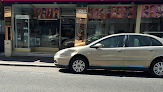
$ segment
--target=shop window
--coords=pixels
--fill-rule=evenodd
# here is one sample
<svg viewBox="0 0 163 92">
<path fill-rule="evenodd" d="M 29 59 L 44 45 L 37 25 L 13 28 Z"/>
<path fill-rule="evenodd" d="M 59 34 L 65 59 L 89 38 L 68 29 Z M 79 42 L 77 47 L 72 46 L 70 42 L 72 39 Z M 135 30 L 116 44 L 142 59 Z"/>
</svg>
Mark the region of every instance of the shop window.
<svg viewBox="0 0 163 92">
<path fill-rule="evenodd" d="M 163 25 L 162 27 L 163 23 L 163 4 L 152 4 L 150 5 L 142 5 L 142 9 L 141 18 L 142 16 L 141 20 L 140 33 L 147 32 L 163 32 Z"/>
<path fill-rule="evenodd" d="M 107 35 L 119 33 L 133 33 L 135 32 L 136 20 L 136 6 L 116 6 L 112 5 L 114 6 L 109 6 L 101 8 L 90 6 L 88 9 L 88 18 L 87 29 L 87 33 L 88 37 L 91 35 L 103 34 Z"/>
<path fill-rule="evenodd" d="M 24 29 L 28 29 L 26 28 L 20 28 L 18 31 L 19 26 L 23 24 L 23 20 L 19 20 L 19 23 L 16 23 L 14 27 L 15 29 L 13 30 L 17 30 L 17 32 L 15 36 L 17 35 L 16 39 L 18 40 L 13 43 L 19 48 L 27 48 L 27 46 L 30 47 L 47 47 L 58 48 L 59 44 L 59 34 L 60 16 L 60 8 L 55 7 L 49 8 L 43 8 L 45 7 L 39 8 L 33 8 L 31 5 L 27 4 L 16 4 L 18 5 L 13 5 L 13 12 L 12 10 L 13 15 L 16 15 L 29 16 L 29 27 L 28 24 L 26 25 L 29 29 L 28 32 L 22 33 L 19 32 L 23 32 Z M 29 38 L 30 41 L 26 40 L 23 39 L 26 39 L 22 37 L 26 37 L 25 36 Z M 29 34 L 28 35 L 24 33 L 28 33 L 29 31 Z M 14 20 L 15 18 L 11 19 Z"/>
</svg>

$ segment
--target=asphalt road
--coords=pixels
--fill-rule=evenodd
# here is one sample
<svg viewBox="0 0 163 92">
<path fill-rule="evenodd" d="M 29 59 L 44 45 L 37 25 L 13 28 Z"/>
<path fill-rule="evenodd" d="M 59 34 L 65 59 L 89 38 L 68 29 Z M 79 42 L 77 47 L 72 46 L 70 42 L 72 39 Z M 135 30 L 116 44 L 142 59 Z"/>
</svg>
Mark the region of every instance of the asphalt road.
<svg viewBox="0 0 163 92">
<path fill-rule="evenodd" d="M 88 72 L 84 74 L 71 74 L 69 70 L 56 68 L 48 67 L 32 67 L 12 66 L 0 66 L 0 92 L 162 92 L 163 80 L 162 78 L 152 78 L 148 73 L 144 72 L 134 72 L 114 71 L 94 70 L 88 70 Z"/>
</svg>

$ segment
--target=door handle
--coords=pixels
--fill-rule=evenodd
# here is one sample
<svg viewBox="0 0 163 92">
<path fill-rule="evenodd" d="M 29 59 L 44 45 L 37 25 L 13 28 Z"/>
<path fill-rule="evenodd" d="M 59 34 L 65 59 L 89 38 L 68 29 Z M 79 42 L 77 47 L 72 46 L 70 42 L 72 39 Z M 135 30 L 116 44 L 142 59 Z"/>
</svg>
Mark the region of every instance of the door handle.
<svg viewBox="0 0 163 92">
<path fill-rule="evenodd" d="M 153 49 L 149 49 L 149 51 L 153 51 Z"/>
<path fill-rule="evenodd" d="M 117 50 L 117 52 L 121 52 L 123 50 Z"/>
</svg>

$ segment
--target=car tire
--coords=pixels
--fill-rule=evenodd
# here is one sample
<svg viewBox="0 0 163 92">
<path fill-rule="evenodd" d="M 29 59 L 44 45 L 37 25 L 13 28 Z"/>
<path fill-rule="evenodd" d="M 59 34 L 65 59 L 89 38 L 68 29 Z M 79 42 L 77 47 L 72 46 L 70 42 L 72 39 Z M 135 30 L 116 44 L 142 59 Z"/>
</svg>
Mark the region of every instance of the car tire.
<svg viewBox="0 0 163 92">
<path fill-rule="evenodd" d="M 150 70 L 150 74 L 151 72 L 152 76 L 157 77 L 163 77 L 163 60 L 156 60 L 158 61 L 154 61 L 151 65 Z"/>
<path fill-rule="evenodd" d="M 80 57 L 76 57 L 72 59 L 70 63 L 69 67 L 72 73 L 82 73 L 86 72 L 87 68 L 88 68 L 88 64 L 86 60 L 84 58 Z"/>
</svg>

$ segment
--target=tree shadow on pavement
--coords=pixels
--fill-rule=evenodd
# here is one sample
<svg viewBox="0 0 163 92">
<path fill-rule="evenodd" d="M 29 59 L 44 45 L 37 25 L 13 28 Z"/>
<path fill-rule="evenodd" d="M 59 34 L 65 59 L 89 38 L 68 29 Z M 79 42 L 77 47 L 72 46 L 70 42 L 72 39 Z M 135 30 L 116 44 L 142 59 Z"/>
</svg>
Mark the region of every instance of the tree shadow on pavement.
<svg viewBox="0 0 163 92">
<path fill-rule="evenodd" d="M 34 62 L 39 60 L 39 62 L 50 63 L 54 63 L 54 61 L 53 57 L 43 57 L 29 56 L 12 56 L 10 57 L 0 57 L 0 60 L 3 61 L 9 61 L 13 62 L 11 61 L 18 62 Z"/>
<path fill-rule="evenodd" d="M 149 78 L 155 78 L 151 76 L 149 72 L 137 71 L 126 71 L 120 70 L 122 71 L 118 70 L 111 70 L 113 71 L 110 70 L 96 69 L 97 70 L 93 69 L 95 70 L 90 69 L 88 70 L 84 73 L 83 74 L 83 75 L 87 75 L 102 76 L 108 76 L 123 77 L 134 77 Z M 60 69 L 59 72 L 66 73 L 73 73 L 68 69 Z"/>
</svg>

